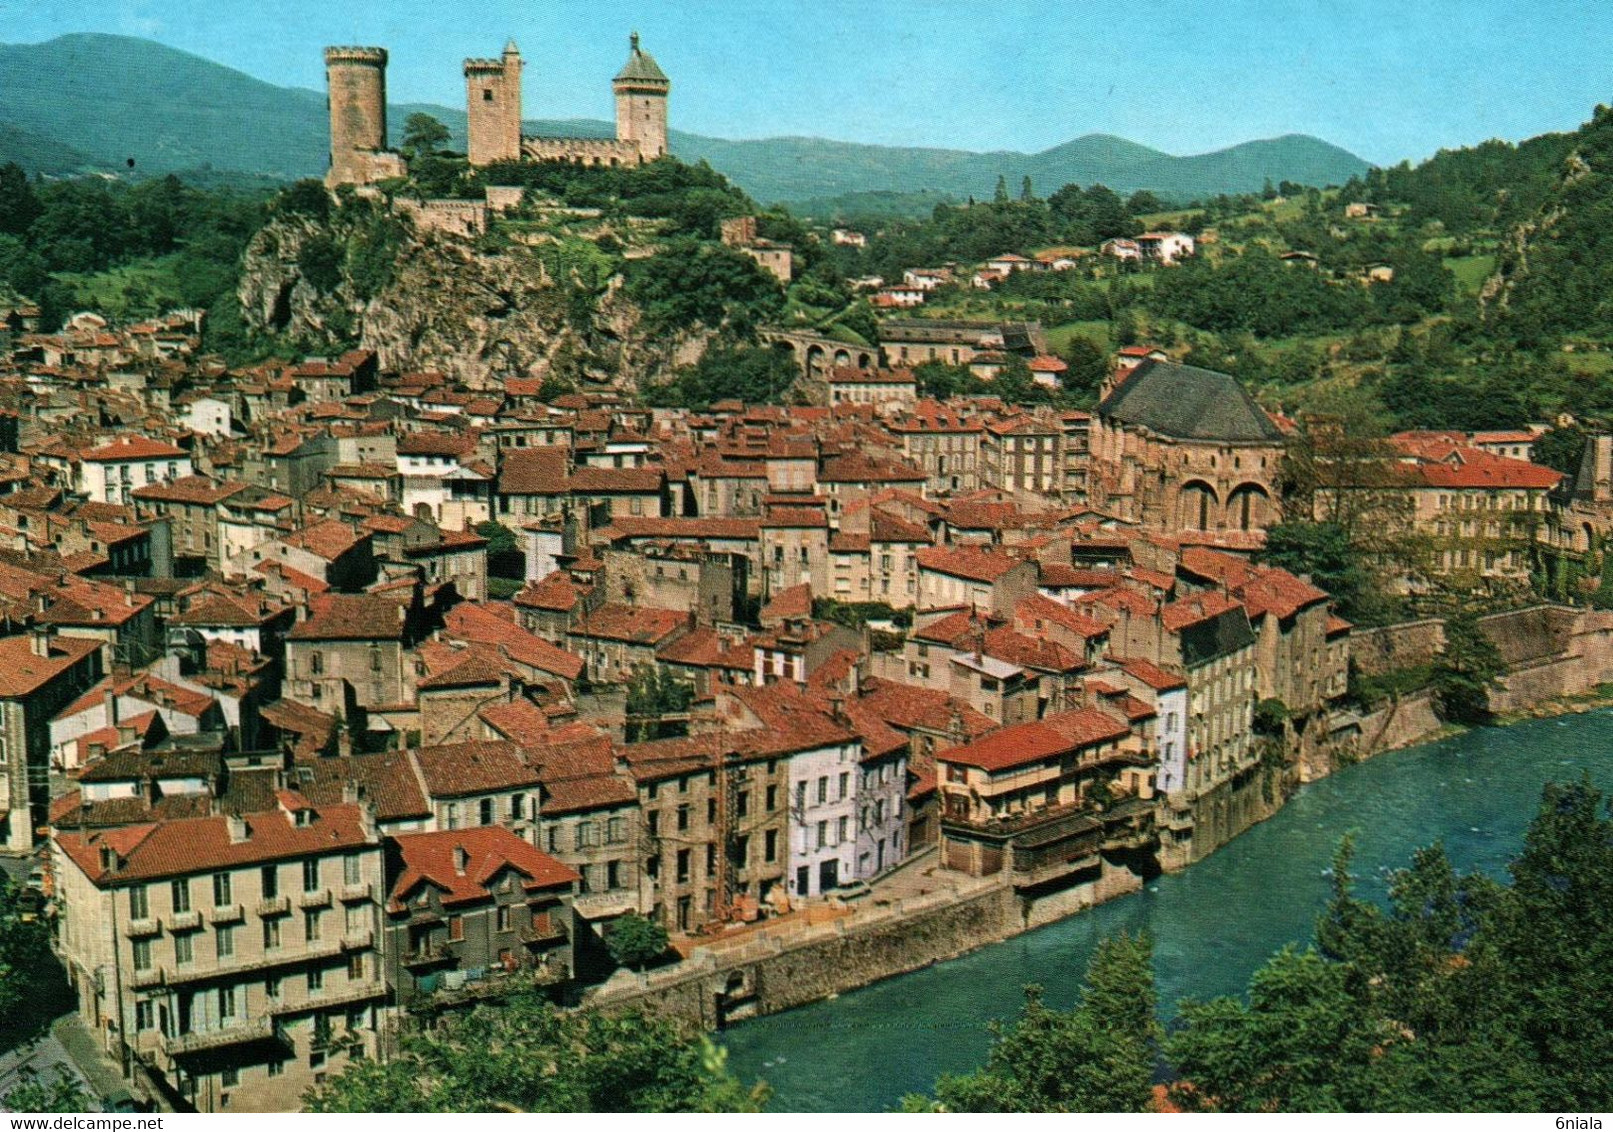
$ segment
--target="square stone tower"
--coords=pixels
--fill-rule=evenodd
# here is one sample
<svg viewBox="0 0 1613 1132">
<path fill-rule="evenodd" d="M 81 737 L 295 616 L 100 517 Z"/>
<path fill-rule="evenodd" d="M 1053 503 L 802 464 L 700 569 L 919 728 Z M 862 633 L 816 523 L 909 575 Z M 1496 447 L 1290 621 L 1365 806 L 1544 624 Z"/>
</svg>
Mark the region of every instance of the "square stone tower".
<svg viewBox="0 0 1613 1132">
<path fill-rule="evenodd" d="M 521 159 L 521 88 L 522 60 L 513 38 L 506 45 L 500 59 L 466 59 L 464 65 L 467 92 L 468 160 L 472 166 L 482 166 L 501 161 L 515 161 Z"/>
<path fill-rule="evenodd" d="M 635 31 L 630 38 L 630 57 L 613 82 L 616 104 L 616 137 L 619 142 L 629 142 L 636 145 L 640 162 L 647 162 L 666 155 L 668 151 L 668 98 L 671 83 L 650 54 L 641 50 L 639 36 Z"/>
</svg>

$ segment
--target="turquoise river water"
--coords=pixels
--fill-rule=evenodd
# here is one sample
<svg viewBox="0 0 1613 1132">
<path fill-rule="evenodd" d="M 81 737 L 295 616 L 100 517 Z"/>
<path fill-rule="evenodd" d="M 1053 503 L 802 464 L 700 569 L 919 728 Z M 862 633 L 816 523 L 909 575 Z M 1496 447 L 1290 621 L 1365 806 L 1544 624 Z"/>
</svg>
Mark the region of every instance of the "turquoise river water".
<svg viewBox="0 0 1613 1132">
<path fill-rule="evenodd" d="M 744 1081 L 762 1078 L 774 1088 L 773 1111 L 884 1111 L 908 1092 L 929 1091 L 938 1073 L 976 1068 L 989 1050 L 985 1022 L 1017 1013 L 1024 983 L 1041 983 L 1051 1006 L 1069 1006 L 1095 943 L 1108 934 L 1145 929 L 1154 937 L 1156 978 L 1164 1016 L 1171 1016 L 1177 999 L 1238 992 L 1268 955 L 1289 941 L 1306 941 L 1328 893 L 1328 868 L 1341 835 L 1357 832 L 1356 872 L 1363 895 L 1382 897 L 1388 872 L 1408 864 L 1412 849 L 1442 840 L 1457 869 L 1503 876 L 1547 781 L 1576 779 L 1585 771 L 1602 790 L 1613 790 L 1613 709 L 1478 730 L 1445 741 L 1388 753 L 1305 787 L 1276 815 L 1184 872 L 1155 879 L 1145 890 L 976 952 L 825 1001 L 731 1027 L 723 1037 L 732 1067 Z"/>
</svg>

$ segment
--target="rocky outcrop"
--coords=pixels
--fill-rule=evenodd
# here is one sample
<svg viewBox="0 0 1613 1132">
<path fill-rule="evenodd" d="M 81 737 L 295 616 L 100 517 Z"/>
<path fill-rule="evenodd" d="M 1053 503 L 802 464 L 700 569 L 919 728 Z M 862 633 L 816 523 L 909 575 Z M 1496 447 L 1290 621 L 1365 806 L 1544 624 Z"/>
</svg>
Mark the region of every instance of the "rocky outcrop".
<svg viewBox="0 0 1613 1132">
<path fill-rule="evenodd" d="M 417 229 L 408 218 L 390 214 L 380 203 L 361 201 L 333 209 L 328 219 L 297 215 L 276 217 L 253 238 L 246 252 L 238 295 L 248 329 L 308 353 L 332 352 L 354 345 L 376 350 L 384 371 L 439 371 L 474 388 L 498 388 L 506 378 L 551 378 L 578 386 L 605 385 L 630 389 L 698 359 L 711 335 L 700 330 L 674 335 L 644 333 L 641 311 L 623 294 L 620 276 L 610 275 L 601 283 L 552 276 L 542 245 L 506 244 Z"/>
</svg>

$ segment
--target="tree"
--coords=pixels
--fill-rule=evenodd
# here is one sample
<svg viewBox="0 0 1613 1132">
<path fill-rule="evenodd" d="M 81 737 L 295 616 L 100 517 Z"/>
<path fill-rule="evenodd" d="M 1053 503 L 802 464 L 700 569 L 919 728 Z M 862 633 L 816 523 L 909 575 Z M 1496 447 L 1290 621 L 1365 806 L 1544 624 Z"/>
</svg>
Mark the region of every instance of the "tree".
<svg viewBox="0 0 1613 1132">
<path fill-rule="evenodd" d="M 1 1098 L 5 1109 L 12 1112 L 31 1113 L 78 1113 L 88 1111 L 91 1103 L 90 1095 L 76 1076 L 64 1066 L 58 1066 L 55 1079 L 48 1082 L 40 1080 L 37 1071 L 25 1068 L 22 1073 L 24 1080 Z"/>
<path fill-rule="evenodd" d="M 957 1112 L 1146 1112 L 1152 1104 L 1152 1077 L 1159 1039 L 1150 940 L 1124 935 L 1101 942 L 1091 959 L 1078 1005 L 1068 1013 L 1044 1005 L 1040 987 L 1026 987 L 1026 1006 L 1011 1025 L 991 1024 L 996 1039 L 985 1067 L 976 1073 L 939 1078 L 935 1094 L 940 1109 Z"/>
<path fill-rule="evenodd" d="M 447 126 L 434 117 L 424 112 L 414 112 L 405 119 L 401 148 L 411 155 L 433 152 L 451 139 L 451 133 Z"/>
<path fill-rule="evenodd" d="M 1434 665 L 1433 684 L 1438 710 L 1444 719 L 1466 723 L 1482 723 L 1489 719 L 1488 697 L 1490 688 L 1506 667 L 1497 646 L 1482 630 L 1474 613 L 1464 605 L 1448 616 L 1444 624 L 1445 646 Z"/>
<path fill-rule="evenodd" d="M 994 202 L 1000 204 L 1008 203 L 1010 199 L 1005 175 L 1000 173 L 994 193 Z"/>
<path fill-rule="evenodd" d="M 1109 373 L 1109 357 L 1099 345 L 1083 335 L 1073 335 L 1061 355 L 1069 367 L 1065 376 L 1065 389 L 1073 394 L 1089 399 L 1095 399 Z"/>
<path fill-rule="evenodd" d="M 1332 596 L 1341 615 L 1348 619 L 1358 618 L 1374 604 L 1373 581 L 1343 526 L 1333 521 L 1317 522 L 1298 519 L 1279 523 L 1268 529 L 1266 545 L 1259 558 L 1264 565 L 1281 568 L 1297 576 L 1309 576 L 1312 583 Z"/>
<path fill-rule="evenodd" d="M 1537 438 L 1532 447 L 1530 458 L 1532 462 L 1551 468 L 1571 477 L 1578 473 L 1587 437 L 1585 431 L 1575 424 L 1552 428 Z"/>
<path fill-rule="evenodd" d="M 724 1054 L 702 1036 L 689 1036 L 666 1019 L 631 1010 L 611 1014 L 561 1010 L 534 994 L 525 994 L 495 1005 L 482 1005 L 435 1028 L 405 1033 L 398 1055 L 384 1063 L 362 1060 L 304 1094 L 304 1106 L 312 1112 L 720 1112 L 759 1111 L 769 1095 L 765 1085 L 744 1088 L 727 1069 Z"/>
<path fill-rule="evenodd" d="M 49 930 L 38 913 L 38 902 L 7 876 L 0 872 L 0 1033 L 15 1038 L 25 1038 L 49 1016 L 26 1006 L 38 1006 L 51 989 L 52 959 L 49 948 Z"/>
<path fill-rule="evenodd" d="M 525 568 L 525 556 L 514 533 L 494 519 L 476 525 L 475 531 L 478 535 L 488 540 L 486 551 L 489 573 L 498 577 L 523 578 Z"/>
<path fill-rule="evenodd" d="M 1023 177 L 1021 192 L 1019 198 L 1021 202 L 1034 202 L 1036 199 L 1033 190 L 1032 178 L 1028 174 Z"/>
<path fill-rule="evenodd" d="M 619 966 L 636 968 L 642 971 L 646 965 L 665 954 L 669 945 L 668 933 L 659 921 L 634 913 L 627 913 L 617 919 L 606 933 L 606 945 L 613 959 Z"/>
<path fill-rule="evenodd" d="M 43 207 L 25 171 L 13 161 L 0 166 L 0 234 L 18 236 L 25 234 L 43 212 Z"/>
<path fill-rule="evenodd" d="M 663 720 L 666 715 L 680 715 L 687 712 L 693 700 L 693 688 L 660 666 L 645 664 L 636 668 L 628 687 L 625 709 L 628 718 L 627 729 L 630 742 L 681 736 L 687 733 L 687 722 Z"/>
</svg>

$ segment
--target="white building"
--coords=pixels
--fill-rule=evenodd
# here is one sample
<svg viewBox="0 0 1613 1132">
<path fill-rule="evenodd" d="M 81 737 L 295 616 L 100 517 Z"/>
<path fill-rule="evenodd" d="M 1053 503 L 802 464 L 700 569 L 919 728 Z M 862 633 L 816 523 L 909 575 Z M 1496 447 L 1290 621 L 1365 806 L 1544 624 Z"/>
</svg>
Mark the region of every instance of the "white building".
<svg viewBox="0 0 1613 1132">
<path fill-rule="evenodd" d="M 140 436 L 122 435 L 105 444 L 79 453 L 79 487 L 92 501 L 122 505 L 132 503 L 132 491 L 149 485 L 168 482 L 192 475 L 192 463 L 184 450 L 170 444 Z"/>
<path fill-rule="evenodd" d="M 858 788 L 860 784 L 860 743 L 854 740 L 811 749 L 790 756 L 790 858 L 787 879 L 789 893 L 795 898 L 814 897 L 852 881 L 857 876 L 856 861 L 859 841 L 858 818 Z"/>
<path fill-rule="evenodd" d="M 202 397 L 192 402 L 189 407 L 187 425 L 192 432 L 217 437 L 229 437 L 232 430 L 232 413 L 229 404 L 216 398 Z"/>
</svg>

